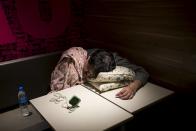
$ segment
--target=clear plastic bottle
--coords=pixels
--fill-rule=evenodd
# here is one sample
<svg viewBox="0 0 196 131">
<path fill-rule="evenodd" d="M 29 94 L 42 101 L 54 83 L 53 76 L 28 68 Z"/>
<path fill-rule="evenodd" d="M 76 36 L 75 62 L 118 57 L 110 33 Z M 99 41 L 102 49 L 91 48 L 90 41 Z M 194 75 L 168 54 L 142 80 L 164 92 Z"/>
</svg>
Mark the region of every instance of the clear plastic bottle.
<svg viewBox="0 0 196 131">
<path fill-rule="evenodd" d="M 18 88 L 18 101 L 22 116 L 29 116 L 30 114 L 29 110 L 28 109 L 28 100 L 25 92 L 23 86 L 20 85 Z"/>
</svg>

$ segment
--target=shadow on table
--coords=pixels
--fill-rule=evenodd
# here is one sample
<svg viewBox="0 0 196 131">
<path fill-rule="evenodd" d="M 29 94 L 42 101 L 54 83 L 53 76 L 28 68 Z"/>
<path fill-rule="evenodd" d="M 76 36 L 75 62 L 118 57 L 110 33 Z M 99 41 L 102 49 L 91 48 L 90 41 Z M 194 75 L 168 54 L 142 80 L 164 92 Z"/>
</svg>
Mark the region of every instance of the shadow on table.
<svg viewBox="0 0 196 131">
<path fill-rule="evenodd" d="M 175 94 L 175 95 L 148 108 L 137 113 L 133 114 L 135 118 L 129 121 L 125 124 L 125 128 L 122 129 L 128 131 L 130 130 L 135 131 L 142 129 L 148 130 L 152 130 L 167 129 L 182 129 L 191 130 L 196 128 L 194 122 L 193 124 L 194 117 L 196 113 L 194 108 L 195 98 L 196 98 L 194 94 Z M 117 130 L 117 128 L 112 131 L 115 131 L 120 130 L 119 126 Z"/>
</svg>

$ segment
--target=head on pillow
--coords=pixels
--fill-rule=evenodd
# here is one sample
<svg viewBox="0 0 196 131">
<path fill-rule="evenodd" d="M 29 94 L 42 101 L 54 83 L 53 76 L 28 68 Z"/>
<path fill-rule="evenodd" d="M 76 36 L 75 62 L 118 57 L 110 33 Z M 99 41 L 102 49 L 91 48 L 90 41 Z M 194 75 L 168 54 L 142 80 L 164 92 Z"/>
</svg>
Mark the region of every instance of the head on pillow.
<svg viewBox="0 0 196 131">
<path fill-rule="evenodd" d="M 94 74 L 91 76 L 95 78 L 98 74 L 100 72 L 108 72 L 113 70 L 114 68 L 115 70 L 116 65 L 114 57 L 112 53 L 108 51 L 101 49 L 97 49 L 99 50 L 94 50 L 96 51 L 92 53 L 90 57 L 88 62 L 89 66 L 93 72 L 92 74 Z"/>
</svg>

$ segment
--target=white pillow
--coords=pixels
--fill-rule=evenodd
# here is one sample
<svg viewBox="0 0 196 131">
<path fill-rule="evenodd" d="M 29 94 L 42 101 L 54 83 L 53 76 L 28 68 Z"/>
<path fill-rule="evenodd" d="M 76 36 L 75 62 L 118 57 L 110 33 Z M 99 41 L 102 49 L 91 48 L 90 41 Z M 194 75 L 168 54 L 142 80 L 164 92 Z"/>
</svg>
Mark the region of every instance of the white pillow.
<svg viewBox="0 0 196 131">
<path fill-rule="evenodd" d="M 87 81 L 92 82 L 116 82 L 125 81 L 129 81 L 133 80 L 135 76 L 135 72 L 128 68 L 120 66 L 116 66 L 116 67 L 113 71 L 107 72 L 100 72 L 96 78 L 94 79 L 90 79 Z"/>
<path fill-rule="evenodd" d="M 97 77 L 98 78 L 93 79 L 89 79 L 88 82 L 90 84 L 99 91 L 102 92 L 103 92 L 114 89 L 122 87 L 128 85 L 132 80 L 133 82 L 133 80 L 135 76 L 135 72 L 128 68 L 120 66 L 116 66 L 116 67 L 113 71 L 109 72 L 100 72 Z"/>
<path fill-rule="evenodd" d="M 115 89 L 126 86 L 127 84 L 128 86 L 128 83 L 124 83 L 120 82 L 116 83 L 103 83 L 105 84 L 101 83 L 95 83 L 91 82 L 93 83 L 89 83 L 100 92 L 103 92 Z"/>
</svg>

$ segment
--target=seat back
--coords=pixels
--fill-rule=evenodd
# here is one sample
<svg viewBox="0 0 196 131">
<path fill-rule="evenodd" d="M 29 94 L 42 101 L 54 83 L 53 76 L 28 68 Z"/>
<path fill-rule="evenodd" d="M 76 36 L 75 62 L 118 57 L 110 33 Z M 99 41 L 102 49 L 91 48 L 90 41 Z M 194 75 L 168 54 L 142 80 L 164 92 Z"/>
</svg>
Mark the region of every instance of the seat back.
<svg viewBox="0 0 196 131">
<path fill-rule="evenodd" d="M 24 88 L 29 99 L 35 98 L 43 95 L 48 93 L 49 89 L 50 79 L 51 74 L 60 57 L 61 53 L 62 52 L 56 52 L 54 53 L 53 53 L 24 58 L 9 61 L 0 63 L 0 86 L 1 90 L 0 95 L 0 110 L 6 108 L 13 106 L 17 104 L 17 99 L 18 85 L 20 84 L 24 85 Z"/>
</svg>

